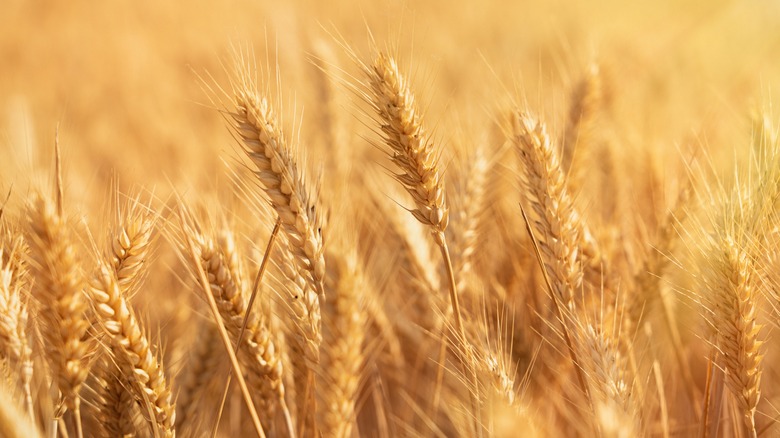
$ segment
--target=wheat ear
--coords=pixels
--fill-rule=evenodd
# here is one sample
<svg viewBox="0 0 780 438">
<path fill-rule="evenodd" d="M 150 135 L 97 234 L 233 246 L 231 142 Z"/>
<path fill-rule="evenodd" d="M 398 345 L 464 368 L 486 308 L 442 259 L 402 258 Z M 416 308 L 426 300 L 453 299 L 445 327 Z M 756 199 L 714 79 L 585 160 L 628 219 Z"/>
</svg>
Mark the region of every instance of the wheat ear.
<svg viewBox="0 0 780 438">
<path fill-rule="evenodd" d="M 583 366 L 589 378 L 591 393 L 594 398 L 595 413 L 598 417 L 605 409 L 617 418 L 622 430 L 631 430 L 630 436 L 635 436 L 640 429 L 637 420 L 639 410 L 632 396 L 632 388 L 623 367 L 624 361 L 620 356 L 617 339 L 613 334 L 605 332 L 602 327 L 597 327 L 592 324 L 578 321 L 576 333 L 579 339 L 577 343 L 582 349 Z"/>
<path fill-rule="evenodd" d="M 571 315 L 575 315 L 574 295 L 582 286 L 582 272 L 578 248 L 579 236 L 578 217 L 567 194 L 556 156 L 544 127 L 525 113 L 513 113 L 510 117 L 507 135 L 517 151 L 524 168 L 522 182 L 535 216 L 534 220 L 530 220 L 521 204 L 520 209 L 546 284 L 553 302 L 557 316 L 563 329 L 563 337 L 572 363 L 576 371 L 579 385 L 589 404 L 593 406 L 581 362 L 576 347 Z"/>
<path fill-rule="evenodd" d="M 136 404 L 133 394 L 130 381 L 117 364 L 113 362 L 116 358 L 108 353 L 112 350 L 107 349 L 106 353 L 93 368 L 91 375 L 93 380 L 90 385 L 95 393 L 96 399 L 92 404 L 97 413 L 96 418 L 100 428 L 106 437 L 131 437 L 136 430 L 135 417 L 137 411 Z"/>
<path fill-rule="evenodd" d="M 523 168 L 521 181 L 527 202 L 534 214 L 532 222 L 535 236 L 538 241 L 543 262 L 542 267 L 549 272 L 554 295 L 565 307 L 571 309 L 575 308 L 574 299 L 582 286 L 582 263 L 580 253 L 580 244 L 583 233 L 579 216 L 566 190 L 565 183 L 558 159 L 544 126 L 528 114 L 516 112 L 510 116 L 508 136 L 520 158 Z"/>
<path fill-rule="evenodd" d="M 445 235 L 449 219 L 449 213 L 445 198 L 445 190 L 439 155 L 434 145 L 424 130 L 414 97 L 407 81 L 400 72 L 394 58 L 380 52 L 371 66 L 364 66 L 367 74 L 371 96 L 366 98 L 373 107 L 382 132 L 387 154 L 399 172 L 393 176 L 413 198 L 416 208 L 410 211 L 418 221 L 429 226 L 435 241 L 440 247 L 450 282 L 450 298 L 457 332 L 460 339 L 466 342 L 452 262 Z"/>
<path fill-rule="evenodd" d="M 394 176 L 413 198 L 416 208 L 410 212 L 422 223 L 430 226 L 435 239 L 441 246 L 445 240 L 444 232 L 447 226 L 449 217 L 448 210 L 445 200 L 445 189 L 437 152 L 422 126 L 420 114 L 417 110 L 414 97 L 406 80 L 401 74 L 394 59 L 387 55 L 380 53 L 368 71 L 369 83 L 372 94 L 371 102 L 377 115 L 384 138 L 384 144 L 390 149 L 386 152 L 401 173 Z"/>
<path fill-rule="evenodd" d="M 367 283 L 358 264 L 357 254 L 353 252 L 341 256 L 337 282 L 333 291 L 332 311 L 326 345 L 326 357 L 324 369 L 326 377 L 325 391 L 320 432 L 325 437 L 347 438 L 351 436 L 352 426 L 355 420 L 355 404 L 363 359 L 362 347 L 366 325 L 366 313 L 360 298 L 366 293 Z"/>
<path fill-rule="evenodd" d="M 76 251 L 71 239 L 71 232 L 65 220 L 56 210 L 54 205 L 40 194 L 36 194 L 28 210 L 28 216 L 30 231 L 31 266 L 34 277 L 33 294 L 40 305 L 38 316 L 43 326 L 42 332 L 50 365 L 67 408 L 77 412 L 80 404 L 79 391 L 89 372 L 86 359 L 91 347 L 87 341 L 87 329 L 89 324 L 85 316 L 87 306 L 83 296 L 81 272 L 76 262 Z"/>
<path fill-rule="evenodd" d="M 144 406 L 150 409 L 153 417 L 149 419 L 155 431 L 163 436 L 174 437 L 175 408 L 172 400 L 171 389 L 166 379 L 162 365 L 151 349 L 151 345 L 133 311 L 120 289 L 112 270 L 102 264 L 90 284 L 89 293 L 100 323 L 111 340 L 120 368 L 131 377 L 131 386 Z"/>
<path fill-rule="evenodd" d="M 727 233 L 715 242 L 705 272 L 705 285 L 708 293 L 702 295 L 708 321 L 718 332 L 716 344 L 723 361 L 722 365 L 726 371 L 726 384 L 732 393 L 743 416 L 744 424 L 749 435 L 756 437 L 755 413 L 760 397 L 761 364 L 763 357 L 759 349 L 763 343 L 759 338 L 762 325 L 757 321 L 755 268 L 746 250 L 740 246 L 738 238 Z"/>
<path fill-rule="evenodd" d="M 463 290 L 467 276 L 471 273 L 480 235 L 479 236 L 480 227 L 483 222 L 487 204 L 488 176 L 492 164 L 485 155 L 484 145 L 479 144 L 469 158 L 469 167 L 464 179 L 460 208 L 455 214 L 452 222 L 453 232 L 453 243 L 455 264 L 459 291 Z"/>
<path fill-rule="evenodd" d="M 23 259 L 26 255 L 26 247 L 20 234 L 0 246 L 0 355 L 9 361 L 18 374 L 25 400 L 24 404 L 30 418 L 34 415 L 31 391 L 31 385 L 33 370 L 32 352 L 28 340 L 27 329 L 28 313 L 27 304 L 23 298 L 24 291 L 27 286 L 26 277 L 26 269 Z"/>
<path fill-rule="evenodd" d="M 220 374 L 220 364 L 223 358 L 220 353 L 221 343 L 217 329 L 209 322 L 204 322 L 199 325 L 198 334 L 194 343 L 194 348 L 187 361 L 187 367 L 178 388 L 179 392 L 176 400 L 177 410 L 177 422 L 183 427 L 187 427 L 202 415 L 206 405 L 203 400 L 212 384 L 213 376 Z M 211 418 L 211 412 L 207 418 Z"/>
<path fill-rule="evenodd" d="M 287 310 L 291 318 L 288 327 L 290 335 L 288 339 L 290 359 L 292 364 L 295 386 L 296 405 L 299 425 L 298 430 L 299 435 L 303 435 L 305 430 L 309 433 L 316 433 L 313 429 L 316 409 L 313 395 L 315 390 L 315 373 L 320 362 L 320 346 L 322 341 L 320 304 L 316 293 L 305 277 L 305 273 L 295 264 L 292 246 L 291 242 L 285 242 L 277 253 L 280 257 L 278 265 L 282 275 L 281 294 L 283 305 Z"/>
<path fill-rule="evenodd" d="M 199 235 L 200 260 L 209 279 L 211 290 L 232 341 L 237 342 L 247 312 L 246 301 L 246 285 L 243 279 L 232 234 L 225 230 L 219 239 L 219 243 Z M 237 352 L 237 356 L 247 376 L 247 382 L 254 388 L 262 414 L 261 418 L 269 425 L 276 405 L 284 396 L 284 386 L 282 382 L 283 368 L 268 325 L 258 312 L 251 312 L 247 321 L 245 332 Z"/>
<path fill-rule="evenodd" d="M 297 266 L 304 271 L 319 296 L 324 296 L 323 280 L 325 273 L 325 261 L 323 253 L 322 210 L 316 195 L 304 179 L 304 174 L 298 166 L 279 126 L 273 111 L 267 99 L 258 95 L 253 86 L 244 82 L 236 95 L 235 111 L 231 114 L 235 122 L 234 129 L 243 144 L 246 153 L 257 169 L 256 174 L 279 217 L 286 235 L 291 243 L 290 247 Z"/>
</svg>

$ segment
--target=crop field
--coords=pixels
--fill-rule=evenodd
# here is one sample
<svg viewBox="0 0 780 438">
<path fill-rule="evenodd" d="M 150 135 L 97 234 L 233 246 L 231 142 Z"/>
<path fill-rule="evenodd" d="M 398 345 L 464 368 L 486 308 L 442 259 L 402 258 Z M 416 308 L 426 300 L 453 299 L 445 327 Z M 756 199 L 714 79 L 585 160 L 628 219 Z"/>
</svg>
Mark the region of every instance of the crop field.
<svg viewBox="0 0 780 438">
<path fill-rule="evenodd" d="M 255 1 L 123 2 L 1 0 L 0 5 L 0 437 L 113 437 L 767 437 L 780 435 L 780 256 L 780 114 L 780 2 L 772 0 L 549 1 Z"/>
</svg>

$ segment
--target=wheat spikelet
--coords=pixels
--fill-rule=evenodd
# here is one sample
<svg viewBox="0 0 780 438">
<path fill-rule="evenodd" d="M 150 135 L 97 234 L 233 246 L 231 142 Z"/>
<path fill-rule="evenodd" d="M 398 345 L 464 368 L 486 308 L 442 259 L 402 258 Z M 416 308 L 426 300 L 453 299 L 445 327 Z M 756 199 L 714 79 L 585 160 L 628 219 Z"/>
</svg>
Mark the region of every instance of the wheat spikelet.
<svg viewBox="0 0 780 438">
<path fill-rule="evenodd" d="M 159 433 L 167 437 L 174 437 L 175 408 L 172 402 L 171 389 L 166 379 L 162 365 L 152 352 L 150 344 L 132 310 L 122 293 L 112 271 L 103 263 L 90 284 L 89 293 L 101 325 L 112 341 L 112 345 L 117 355 L 116 359 L 121 370 L 126 373 L 138 398 L 150 409 L 153 417 L 149 420 Z M 142 407 L 142 413 L 147 410 Z"/>
<path fill-rule="evenodd" d="M 110 258 L 119 286 L 126 294 L 136 285 L 144 263 L 149 256 L 152 235 L 154 224 L 151 213 L 135 200 L 120 213 L 120 222 L 116 226 L 110 246 Z"/>
<path fill-rule="evenodd" d="M 279 126 L 273 111 L 267 99 L 259 96 L 252 86 L 248 84 L 245 77 L 236 95 L 235 112 L 231 114 L 235 122 L 234 129 L 243 144 L 246 153 L 257 169 L 256 174 L 279 217 L 290 242 L 297 266 L 305 271 L 318 295 L 324 296 L 323 279 L 325 273 L 325 261 L 323 253 L 322 216 L 323 212 L 315 193 L 311 190 L 304 178 L 304 174 L 296 162 Z"/>
<path fill-rule="evenodd" d="M 86 306 L 82 289 L 82 278 L 76 260 L 76 251 L 72 243 L 70 231 L 63 217 L 56 212 L 55 206 L 47 199 L 36 193 L 28 210 L 28 220 L 30 231 L 31 266 L 34 276 L 33 295 L 40 304 L 39 317 L 44 328 L 42 331 L 46 345 L 46 355 L 66 405 L 69 409 L 78 410 L 80 389 L 88 374 L 86 359 L 90 349 L 87 339 L 87 329 L 89 324 L 85 317 Z"/>
</svg>

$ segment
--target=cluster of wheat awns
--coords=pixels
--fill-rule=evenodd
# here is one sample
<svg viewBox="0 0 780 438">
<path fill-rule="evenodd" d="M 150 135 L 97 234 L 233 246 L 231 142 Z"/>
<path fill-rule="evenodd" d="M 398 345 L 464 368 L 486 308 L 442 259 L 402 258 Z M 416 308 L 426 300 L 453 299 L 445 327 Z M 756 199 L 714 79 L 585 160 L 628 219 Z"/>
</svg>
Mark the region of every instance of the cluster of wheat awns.
<svg viewBox="0 0 780 438">
<path fill-rule="evenodd" d="M 240 68 L 223 113 L 248 165 L 234 172 L 235 189 L 247 215 L 238 220 L 200 199 L 190 203 L 181 196 L 161 207 L 141 196 L 117 196 L 106 234 L 87 233 L 69 212 L 58 170 L 53 196 L 42 190 L 32 194 L 19 216 L 0 209 L 0 351 L 5 375 L 0 426 L 12 436 L 153 436 L 239 434 L 340 437 L 415 435 L 510 436 L 514 433 L 625 436 L 685 434 L 755 436 L 775 423 L 760 416 L 765 329 L 764 301 L 772 298 L 775 229 L 771 226 L 780 175 L 774 140 L 766 123 L 756 134 L 756 158 L 749 185 L 705 190 L 709 209 L 697 212 L 691 196 L 698 188 L 693 167 L 680 184 L 678 197 L 639 244 L 623 242 L 620 227 L 609 223 L 615 208 L 596 219 L 588 218 L 577 194 L 591 185 L 588 162 L 610 150 L 598 133 L 602 91 L 599 68 L 588 68 L 573 93 L 564 132 L 555 136 L 529 108 L 503 110 L 499 148 L 477 141 L 457 166 L 447 166 L 451 156 L 425 123 L 409 79 L 392 55 L 380 52 L 368 63 L 352 53 L 360 75 L 337 78 L 328 60 L 318 59 L 324 87 L 339 83 L 358 100 L 386 169 L 396 184 L 368 193 L 343 174 L 344 188 L 317 181 L 285 131 L 275 100 L 246 68 Z M 707 342 L 706 377 L 695 374 L 677 318 L 676 301 L 693 305 L 704 323 L 696 335 Z M 175 300 L 190 313 L 167 322 L 187 329 L 154 327 L 134 301 L 137 294 Z M 349 173 L 344 144 L 332 144 L 336 172 Z M 669 271 L 684 264 L 689 278 L 670 288 Z M 334 127 L 327 138 L 334 143 L 351 141 Z M 497 179 L 502 172 L 514 178 L 511 187 Z M 605 172 L 596 177 L 615 184 L 618 177 Z M 156 278 L 173 270 L 174 282 Z M 388 191 L 404 208 L 387 201 Z"/>
</svg>

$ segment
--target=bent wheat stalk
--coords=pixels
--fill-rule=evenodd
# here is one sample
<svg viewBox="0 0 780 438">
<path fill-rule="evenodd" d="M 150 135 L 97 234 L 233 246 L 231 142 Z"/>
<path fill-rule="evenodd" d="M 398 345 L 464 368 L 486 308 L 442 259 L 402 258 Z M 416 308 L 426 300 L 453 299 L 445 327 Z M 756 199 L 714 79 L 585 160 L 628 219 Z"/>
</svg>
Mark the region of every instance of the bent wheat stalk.
<svg viewBox="0 0 780 438">
<path fill-rule="evenodd" d="M 479 418 L 479 403 L 475 395 L 478 390 L 478 384 L 472 349 L 465 331 L 458 297 L 456 277 L 445 234 L 449 219 L 449 212 L 445 198 L 445 189 L 439 154 L 423 127 L 420 113 L 417 109 L 414 96 L 405 77 L 401 74 L 395 61 L 391 56 L 380 52 L 371 66 L 362 65 L 368 79 L 368 92 L 365 99 L 373 108 L 383 136 L 385 151 L 399 172 L 393 176 L 412 197 L 416 208 L 409 211 L 419 222 L 429 227 L 434 240 L 439 245 L 449 282 L 449 292 L 456 332 L 455 337 L 460 344 L 461 364 L 464 374 L 470 376 L 470 392 L 474 425 L 473 433 L 482 434 L 482 426 Z"/>
<path fill-rule="evenodd" d="M 449 293 L 458 335 L 465 343 L 467 339 L 464 331 L 452 263 L 446 240 L 445 233 L 449 220 L 449 212 L 445 198 L 445 188 L 438 153 L 423 128 L 420 114 L 417 110 L 414 97 L 406 80 L 401 74 L 394 59 L 386 54 L 380 53 L 371 67 L 364 65 L 369 81 L 371 96 L 366 98 L 375 110 L 377 120 L 380 124 L 384 142 L 387 147 L 386 153 L 401 173 L 395 174 L 395 178 L 413 198 L 416 208 L 410 211 L 418 221 L 430 227 L 434 239 L 440 248 L 450 282 Z"/>
</svg>

